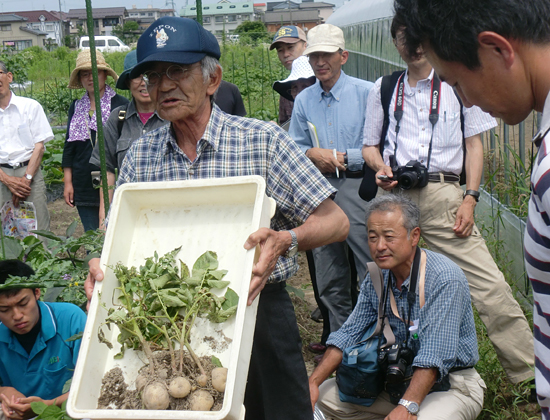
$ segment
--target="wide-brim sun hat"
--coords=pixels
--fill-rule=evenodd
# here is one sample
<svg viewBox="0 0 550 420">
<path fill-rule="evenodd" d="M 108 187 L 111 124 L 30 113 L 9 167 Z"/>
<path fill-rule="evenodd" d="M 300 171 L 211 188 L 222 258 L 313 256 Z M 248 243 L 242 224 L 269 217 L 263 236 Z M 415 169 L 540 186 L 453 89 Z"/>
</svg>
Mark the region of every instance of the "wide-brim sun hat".
<svg viewBox="0 0 550 420">
<path fill-rule="evenodd" d="M 339 27 L 329 24 L 322 24 L 314 27 L 308 31 L 307 38 L 307 47 L 304 52 L 304 55 L 308 55 L 315 52 L 321 52 L 334 53 L 341 49 L 345 50 L 345 43 L 343 31 Z"/>
<path fill-rule="evenodd" d="M 90 50 L 81 51 L 77 57 L 75 69 L 71 73 L 68 87 L 71 89 L 78 89 L 83 88 L 80 80 L 79 73 L 82 70 L 92 70 L 91 54 Z M 118 76 L 114 70 L 107 64 L 103 55 L 101 52 L 96 50 L 96 55 L 97 69 L 106 71 L 108 76 L 111 76 L 117 82 Z"/>
<path fill-rule="evenodd" d="M 130 78 L 135 78 L 151 67 L 154 62 L 164 62 L 187 65 L 197 63 L 207 56 L 219 59 L 221 54 L 219 45 L 215 36 L 194 20 L 186 18 L 165 16 L 152 23 L 139 38 L 137 45 L 137 64 L 130 73 Z"/>
<path fill-rule="evenodd" d="M 124 71 L 120 75 L 116 84 L 116 88 L 120 90 L 129 90 L 129 81 L 131 80 L 130 75 L 132 69 L 137 63 L 137 54 L 136 50 L 131 50 L 133 51 L 128 52 L 124 60 Z"/>
<path fill-rule="evenodd" d="M 294 99 L 288 91 L 291 87 L 292 83 L 300 79 L 308 79 L 313 78 L 313 82 L 315 78 L 314 72 L 309 62 L 308 57 L 304 56 L 300 56 L 292 62 L 292 67 L 290 75 L 286 79 L 279 81 L 274 82 L 273 89 L 279 93 L 283 97 L 291 101 L 294 101 Z"/>
</svg>

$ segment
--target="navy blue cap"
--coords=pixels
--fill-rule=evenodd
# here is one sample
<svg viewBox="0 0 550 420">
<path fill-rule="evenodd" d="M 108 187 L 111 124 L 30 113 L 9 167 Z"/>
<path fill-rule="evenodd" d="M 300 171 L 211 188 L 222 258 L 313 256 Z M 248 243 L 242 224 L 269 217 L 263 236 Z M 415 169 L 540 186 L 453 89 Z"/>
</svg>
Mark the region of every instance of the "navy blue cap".
<svg viewBox="0 0 550 420">
<path fill-rule="evenodd" d="M 131 50 L 126 56 L 124 60 L 124 70 L 119 77 L 116 84 L 116 88 L 122 90 L 129 90 L 128 84 L 128 80 L 130 79 L 130 73 L 133 68 L 137 63 L 137 54 L 136 50 Z"/>
<path fill-rule="evenodd" d="M 191 19 L 178 17 L 165 16 L 152 23 L 140 37 L 137 44 L 137 64 L 130 73 L 131 78 L 139 77 L 149 66 L 153 62 L 168 62 L 178 64 L 192 64 L 198 62 L 207 55 L 219 59 L 221 54 L 218 42 L 213 34 L 206 30 L 197 22 Z"/>
</svg>

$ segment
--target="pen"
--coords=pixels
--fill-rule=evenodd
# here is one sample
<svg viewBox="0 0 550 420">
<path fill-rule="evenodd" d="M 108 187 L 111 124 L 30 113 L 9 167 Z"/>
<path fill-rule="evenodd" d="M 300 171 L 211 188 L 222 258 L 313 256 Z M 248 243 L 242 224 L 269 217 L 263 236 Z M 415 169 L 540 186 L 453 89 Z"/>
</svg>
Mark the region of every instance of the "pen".
<svg viewBox="0 0 550 420">
<path fill-rule="evenodd" d="M 444 122 L 446 122 L 446 111 L 444 111 Z"/>
<path fill-rule="evenodd" d="M 337 178 L 339 178 L 339 171 L 337 167 L 336 166 L 335 170 Z M 336 149 L 333 149 L 333 154 L 336 159 L 337 159 L 337 154 Z"/>
</svg>

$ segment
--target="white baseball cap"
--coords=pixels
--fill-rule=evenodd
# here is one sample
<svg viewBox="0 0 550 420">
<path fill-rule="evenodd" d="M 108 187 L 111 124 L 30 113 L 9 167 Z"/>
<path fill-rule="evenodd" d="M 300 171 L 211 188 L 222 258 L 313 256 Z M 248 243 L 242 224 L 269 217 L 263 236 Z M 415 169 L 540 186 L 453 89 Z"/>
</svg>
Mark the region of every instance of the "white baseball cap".
<svg viewBox="0 0 550 420">
<path fill-rule="evenodd" d="M 306 55 L 316 52 L 323 52 L 334 53 L 340 49 L 345 50 L 345 43 L 343 31 L 339 27 L 329 24 L 322 24 L 314 27 L 308 31 L 307 38 L 307 47 L 303 54 Z"/>
</svg>

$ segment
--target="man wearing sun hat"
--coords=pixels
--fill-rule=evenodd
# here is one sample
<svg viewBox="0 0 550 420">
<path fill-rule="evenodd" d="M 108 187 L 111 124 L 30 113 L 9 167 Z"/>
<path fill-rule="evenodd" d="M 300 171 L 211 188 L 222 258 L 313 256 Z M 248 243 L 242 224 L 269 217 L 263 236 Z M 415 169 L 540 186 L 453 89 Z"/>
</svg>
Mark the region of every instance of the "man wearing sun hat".
<svg viewBox="0 0 550 420">
<path fill-rule="evenodd" d="M 44 143 L 50 141 L 54 136 L 42 106 L 35 100 L 15 95 L 10 89 L 10 84 L 13 80 L 13 75 L 8 70 L 5 63 L 0 62 L 0 183 L 0 209 L 6 201 L 13 200 L 16 207 L 20 201 L 28 201 L 33 203 L 36 211 L 37 225 L 38 230 L 49 230 L 50 218 L 47 206 L 45 182 L 40 167 L 41 162 L 44 151 Z"/>
<path fill-rule="evenodd" d="M 276 32 L 269 50 L 276 49 L 280 62 L 287 70 L 291 70 L 293 61 L 302 56 L 306 46 L 306 33 L 299 27 L 291 25 L 287 26 L 283 26 Z M 280 97 L 279 116 L 279 123 L 283 124 L 290 120 L 294 102 L 282 96 Z"/>
<path fill-rule="evenodd" d="M 266 179 L 266 194 L 277 202 L 277 211 L 271 222 L 271 229 L 263 228 L 251 234 L 244 245 L 245 250 L 259 249 L 259 258 L 253 269 L 249 296 L 245 297 L 249 305 L 259 298 L 252 353 L 244 401 L 247 420 L 310 420 L 314 417 L 310 405 L 307 373 L 301 352 L 301 341 L 291 300 L 285 288 L 285 281 L 297 272 L 297 251 L 345 239 L 349 226 L 345 214 L 331 201 L 335 191 L 282 129 L 271 123 L 225 114 L 215 105 L 213 98 L 222 78 L 222 70 L 219 64 L 220 50 L 215 37 L 194 20 L 175 17 L 163 17 L 153 23 L 140 37 L 137 47 L 138 62 L 129 76 L 144 74 L 151 97 L 161 118 L 168 120 L 172 124 L 145 135 L 132 145 L 122 165 L 117 186 L 130 182 L 146 182 L 258 175 Z M 90 274 L 85 286 L 89 299 L 92 295 L 94 281 L 103 279 L 103 274 L 96 260 L 90 262 Z"/>
<path fill-rule="evenodd" d="M 365 279 L 366 263 L 370 260 L 365 222 L 365 203 L 357 193 L 363 176 L 362 135 L 367 97 L 373 83 L 347 76 L 341 68 L 348 58 L 342 30 L 334 25 L 321 24 L 308 31 L 306 54 L 318 81 L 314 85 L 306 89 L 296 98 L 289 131 L 290 136 L 338 192 L 335 201 L 344 211 L 350 220 L 350 234 L 345 242 L 333 243 L 313 250 L 319 299 L 328 308 L 331 331 L 336 331 L 343 325 L 353 308 L 353 302 L 357 295 L 356 278 L 352 278 L 348 254 L 353 254 L 356 269 L 360 280 Z"/>
</svg>

